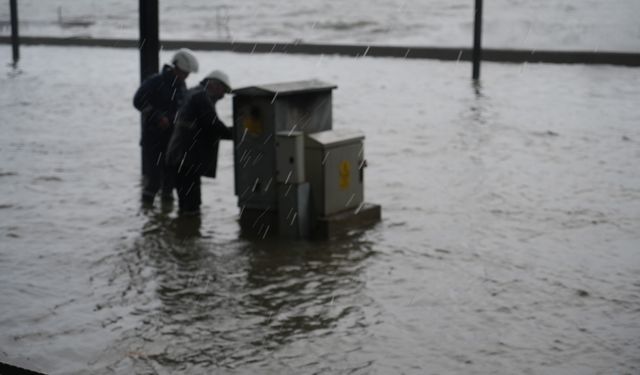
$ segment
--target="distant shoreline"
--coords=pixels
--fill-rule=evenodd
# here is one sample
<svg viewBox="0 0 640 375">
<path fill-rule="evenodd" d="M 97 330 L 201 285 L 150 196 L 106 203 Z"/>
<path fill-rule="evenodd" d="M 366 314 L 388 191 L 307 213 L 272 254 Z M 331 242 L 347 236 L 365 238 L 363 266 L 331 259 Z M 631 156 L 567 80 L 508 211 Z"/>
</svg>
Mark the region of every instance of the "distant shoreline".
<svg viewBox="0 0 640 375">
<path fill-rule="evenodd" d="M 171 40 L 163 40 L 160 48 L 171 50 L 181 48 L 190 48 L 194 50 L 215 51 L 228 51 L 242 53 L 269 53 L 292 54 L 325 55 L 340 55 L 356 57 L 384 57 L 422 59 L 432 59 L 450 61 L 471 61 L 471 48 L 442 47 L 399 46 L 340 44 L 283 43 L 271 42 Z M 490 62 L 525 63 L 591 64 L 597 64 L 640 67 L 640 53 L 620 52 L 586 51 L 526 50 L 486 48 L 482 52 L 483 56 L 482 60 Z M 138 40 L 126 39 L 26 36 L 21 36 L 20 45 L 86 46 L 118 48 L 138 48 Z M 0 36 L 0 44 L 11 44 L 11 36 Z"/>
</svg>

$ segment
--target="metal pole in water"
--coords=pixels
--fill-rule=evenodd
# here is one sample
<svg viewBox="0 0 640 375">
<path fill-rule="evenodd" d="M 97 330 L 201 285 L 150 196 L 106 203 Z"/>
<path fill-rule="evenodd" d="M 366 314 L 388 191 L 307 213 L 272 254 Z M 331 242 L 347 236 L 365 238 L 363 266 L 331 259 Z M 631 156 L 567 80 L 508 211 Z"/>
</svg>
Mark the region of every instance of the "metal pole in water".
<svg viewBox="0 0 640 375">
<path fill-rule="evenodd" d="M 16 68 L 20 57 L 19 54 L 19 44 L 18 23 L 18 19 L 17 0 L 10 0 L 11 27 L 12 56 L 13 58 L 13 67 Z"/>
<path fill-rule="evenodd" d="M 159 19 L 158 0 L 139 0 L 139 19 L 140 37 L 139 41 L 140 57 L 140 81 L 142 82 L 152 75 L 158 72 L 159 68 Z M 141 171 L 143 176 L 146 175 L 147 169 L 144 156 L 141 152 Z M 141 125 L 141 135 L 142 133 L 142 123 Z"/>
<path fill-rule="evenodd" d="M 480 75 L 480 62 L 482 58 L 481 36 L 482 32 L 482 0 L 475 0 L 475 6 L 474 29 L 474 42 L 472 55 L 473 67 L 473 71 L 472 75 L 474 80 L 478 80 Z"/>
<path fill-rule="evenodd" d="M 157 73 L 159 68 L 159 23 L 158 0 L 139 0 L 139 15 L 140 37 L 139 41 L 141 72 L 141 82 L 153 74 Z"/>
</svg>

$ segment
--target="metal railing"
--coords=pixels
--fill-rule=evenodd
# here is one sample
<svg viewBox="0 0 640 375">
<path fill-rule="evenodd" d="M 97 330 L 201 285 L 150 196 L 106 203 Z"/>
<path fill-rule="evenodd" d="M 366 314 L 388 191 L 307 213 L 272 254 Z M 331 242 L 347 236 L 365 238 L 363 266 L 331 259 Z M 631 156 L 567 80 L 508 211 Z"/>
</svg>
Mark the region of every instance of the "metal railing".
<svg viewBox="0 0 640 375">
<path fill-rule="evenodd" d="M 262 42 L 168 40 L 160 41 L 161 48 L 167 50 L 182 48 L 205 51 L 231 51 L 241 53 L 268 53 L 326 55 L 340 55 L 356 57 L 388 57 L 406 59 L 433 59 L 449 61 L 472 61 L 472 48 L 404 46 L 393 46 L 342 44 L 284 43 Z M 517 63 L 603 64 L 640 67 L 640 53 L 589 51 L 522 50 L 508 49 L 484 48 L 482 52 L 482 61 Z M 89 38 L 72 38 L 24 36 L 20 38 L 21 45 L 84 46 L 122 48 L 139 48 L 139 41 L 131 39 Z M 4 36 L 0 36 L 0 44 L 11 44 L 11 38 Z"/>
</svg>

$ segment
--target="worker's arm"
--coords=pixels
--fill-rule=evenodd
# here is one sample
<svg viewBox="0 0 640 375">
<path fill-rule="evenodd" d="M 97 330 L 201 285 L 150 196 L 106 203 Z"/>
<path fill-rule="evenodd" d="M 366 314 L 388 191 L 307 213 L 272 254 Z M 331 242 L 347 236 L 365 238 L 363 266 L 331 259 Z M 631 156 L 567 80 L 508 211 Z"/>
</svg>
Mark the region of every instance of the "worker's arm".
<svg viewBox="0 0 640 375">
<path fill-rule="evenodd" d="M 219 139 L 226 139 L 231 140 L 233 137 L 232 128 L 226 126 L 216 113 L 215 105 L 216 104 L 203 93 L 193 98 L 195 107 L 198 108 L 197 112 L 202 114 L 203 123 L 210 127 L 209 133 Z"/>
<path fill-rule="evenodd" d="M 134 96 L 133 103 L 134 107 L 142 113 L 144 123 L 150 125 L 156 125 L 163 129 L 169 126 L 169 120 L 164 112 L 164 111 L 158 109 L 154 102 L 157 101 L 155 97 L 158 93 L 159 87 L 161 83 L 161 76 L 154 76 L 144 82 L 143 83 L 136 92 Z"/>
<path fill-rule="evenodd" d="M 227 126 L 221 121 L 217 115 L 216 116 L 215 127 L 216 131 L 219 135 L 220 139 L 224 139 L 229 140 L 233 139 L 233 135 L 232 128 Z"/>
</svg>

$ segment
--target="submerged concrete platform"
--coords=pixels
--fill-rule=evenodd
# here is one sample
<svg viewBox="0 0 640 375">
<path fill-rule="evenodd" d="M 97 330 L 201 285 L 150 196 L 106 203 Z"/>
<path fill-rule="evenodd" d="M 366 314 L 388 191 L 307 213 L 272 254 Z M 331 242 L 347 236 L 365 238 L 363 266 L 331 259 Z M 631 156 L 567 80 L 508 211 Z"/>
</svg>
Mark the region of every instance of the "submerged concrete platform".
<svg viewBox="0 0 640 375">
<path fill-rule="evenodd" d="M 343 235 L 350 231 L 360 229 L 364 229 L 380 221 L 381 221 L 381 206 L 376 204 L 365 203 L 359 207 L 343 211 L 326 217 L 320 217 L 311 221 L 309 231 L 311 240 L 324 240 L 329 239 Z M 241 211 L 239 221 L 242 235 L 251 238 L 262 238 L 278 236 L 278 218 L 277 211 L 272 209 L 264 209 L 246 208 Z"/>
<path fill-rule="evenodd" d="M 367 203 L 363 203 L 360 207 L 340 212 L 336 214 L 325 217 L 318 217 L 311 225 L 311 238 L 321 240 L 328 239 L 345 234 L 352 230 L 366 228 L 380 221 L 381 219 L 381 206 L 376 204 Z"/>
</svg>

